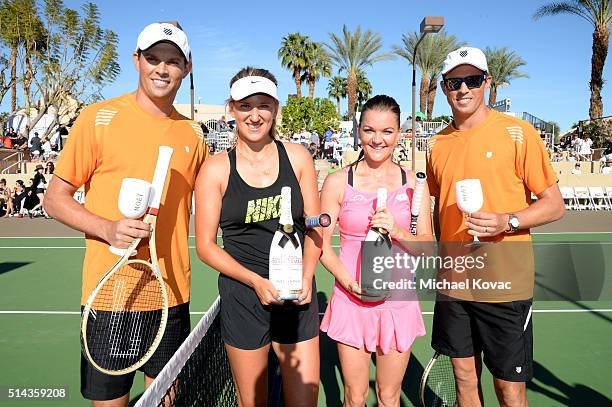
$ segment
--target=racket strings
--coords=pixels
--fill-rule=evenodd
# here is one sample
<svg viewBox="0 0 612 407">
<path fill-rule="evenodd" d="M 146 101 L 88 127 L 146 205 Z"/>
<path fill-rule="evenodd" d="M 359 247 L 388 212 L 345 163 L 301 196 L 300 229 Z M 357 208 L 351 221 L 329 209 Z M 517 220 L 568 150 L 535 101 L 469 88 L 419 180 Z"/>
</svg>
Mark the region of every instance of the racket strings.
<svg viewBox="0 0 612 407">
<path fill-rule="evenodd" d="M 116 271 L 104 284 L 100 289 L 92 305 L 92 313 L 88 319 L 87 337 L 88 345 L 93 361 L 104 369 L 113 370 L 119 370 L 126 369 L 140 360 L 146 353 L 157 336 L 162 320 L 163 299 L 160 286 L 152 268 L 147 263 L 133 262 L 125 265 Z"/>
<path fill-rule="evenodd" d="M 424 395 L 425 406 L 430 407 L 456 407 L 456 391 L 452 365 L 449 357 L 443 355 L 439 355 L 436 361 L 431 368 L 427 377 Z"/>
</svg>

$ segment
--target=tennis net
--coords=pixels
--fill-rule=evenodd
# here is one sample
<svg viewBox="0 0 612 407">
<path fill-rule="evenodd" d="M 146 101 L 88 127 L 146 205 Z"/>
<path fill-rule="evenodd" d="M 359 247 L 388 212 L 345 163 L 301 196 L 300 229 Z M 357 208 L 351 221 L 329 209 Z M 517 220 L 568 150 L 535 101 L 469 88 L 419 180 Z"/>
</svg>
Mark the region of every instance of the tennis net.
<svg viewBox="0 0 612 407">
<path fill-rule="evenodd" d="M 143 394 L 137 403 L 135 407 L 164 406 L 216 406 L 223 407 L 237 406 L 234 386 L 229 363 L 221 336 L 219 314 L 220 300 L 218 297 L 213 304 L 181 346 L 176 352 L 151 385 Z"/>
</svg>

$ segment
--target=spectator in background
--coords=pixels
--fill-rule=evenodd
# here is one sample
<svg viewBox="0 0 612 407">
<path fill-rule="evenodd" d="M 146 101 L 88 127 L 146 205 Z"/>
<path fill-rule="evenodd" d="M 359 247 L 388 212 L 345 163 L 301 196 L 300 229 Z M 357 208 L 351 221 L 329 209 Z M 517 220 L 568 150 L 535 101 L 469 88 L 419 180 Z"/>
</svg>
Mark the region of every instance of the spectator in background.
<svg viewBox="0 0 612 407">
<path fill-rule="evenodd" d="M 38 198 L 39 202 L 30 212 L 32 216 L 32 212 L 41 211 L 46 218 L 50 218 L 46 213 L 42 207 L 44 200 L 44 195 L 47 183 L 47 182 L 43 174 L 45 168 L 40 164 L 36 166 L 36 172 L 33 179 L 33 187 Z"/>
<path fill-rule="evenodd" d="M 38 196 L 36 192 L 36 188 L 34 185 L 34 178 L 30 178 L 28 181 L 28 185 L 25 191 L 25 196 L 22 202 L 21 211 L 21 215 L 28 215 L 33 218 L 33 213 L 32 213 L 39 204 L 39 200 Z"/>
<path fill-rule="evenodd" d="M 220 132 L 229 131 L 230 129 L 226 121 L 225 116 L 221 116 L 221 117 L 218 122 Z"/>
<path fill-rule="evenodd" d="M 53 154 L 54 155 L 52 150 L 51 143 L 48 137 L 44 136 L 43 136 L 41 140 L 42 153 L 41 157 L 43 161 L 46 161 L 52 158 Z"/>
<path fill-rule="evenodd" d="M 592 155 L 592 149 L 591 149 L 593 142 L 590 137 L 589 137 L 585 135 L 581 140 L 579 152 L 583 157 L 584 161 L 591 161 Z"/>
<path fill-rule="evenodd" d="M 309 144 L 308 150 L 310 154 L 313 158 L 316 157 L 316 156 L 318 152 L 317 144 L 313 142 Z"/>
<path fill-rule="evenodd" d="M 63 146 L 62 147 L 61 130 L 61 125 L 54 134 L 49 139 L 52 151 L 58 153 L 60 152 Z"/>
<path fill-rule="evenodd" d="M 311 134 L 310 141 L 310 143 L 313 143 L 317 145 L 318 147 L 319 143 L 319 136 L 316 130 L 313 130 Z"/>
<path fill-rule="evenodd" d="M 575 165 L 575 167 L 571 170 L 571 174 L 574 175 L 578 175 L 582 174 L 581 167 L 581 165 L 578 161 Z"/>
<path fill-rule="evenodd" d="M 12 204 L 11 193 L 10 189 L 6 186 L 6 179 L 2 178 L 0 181 L 0 216 L 4 217 L 8 217 L 12 211 Z"/>
<path fill-rule="evenodd" d="M 301 133 L 300 136 L 300 143 L 307 149 L 311 140 L 311 134 L 308 130 L 304 128 Z"/>
<path fill-rule="evenodd" d="M 42 145 L 42 141 L 39 136 L 38 132 L 35 132 L 33 137 L 31 139 L 29 145 L 30 143 L 30 151 L 31 159 L 32 161 L 36 161 L 42 156 L 43 152 Z"/>
<path fill-rule="evenodd" d="M 17 180 L 12 195 L 12 200 L 13 208 L 12 215 L 22 214 L 22 209 L 24 201 L 27 195 L 27 190 L 22 180 Z"/>
<path fill-rule="evenodd" d="M 612 174 L 612 154 L 606 156 L 604 165 L 601 169 L 601 173 L 604 174 Z"/>
<path fill-rule="evenodd" d="M 15 132 L 15 136 L 10 138 L 13 140 L 13 148 L 17 150 L 24 151 L 26 150 L 28 146 L 27 137 L 22 133 L 16 134 Z"/>
<path fill-rule="evenodd" d="M 46 165 L 44 172 L 44 174 L 51 175 L 55 172 L 54 171 L 55 167 L 53 162 L 47 162 Z"/>
</svg>

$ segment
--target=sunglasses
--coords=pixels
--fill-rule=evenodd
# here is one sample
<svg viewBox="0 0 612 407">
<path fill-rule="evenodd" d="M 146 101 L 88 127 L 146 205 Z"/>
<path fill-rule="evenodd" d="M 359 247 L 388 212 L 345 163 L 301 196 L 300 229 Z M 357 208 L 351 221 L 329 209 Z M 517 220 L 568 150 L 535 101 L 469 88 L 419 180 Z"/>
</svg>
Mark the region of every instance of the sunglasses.
<svg viewBox="0 0 612 407">
<path fill-rule="evenodd" d="M 473 75 L 464 77 L 452 78 L 444 78 L 443 81 L 448 90 L 456 91 L 460 89 L 463 82 L 470 89 L 479 88 L 486 79 L 486 75 L 481 74 L 479 75 Z"/>
</svg>

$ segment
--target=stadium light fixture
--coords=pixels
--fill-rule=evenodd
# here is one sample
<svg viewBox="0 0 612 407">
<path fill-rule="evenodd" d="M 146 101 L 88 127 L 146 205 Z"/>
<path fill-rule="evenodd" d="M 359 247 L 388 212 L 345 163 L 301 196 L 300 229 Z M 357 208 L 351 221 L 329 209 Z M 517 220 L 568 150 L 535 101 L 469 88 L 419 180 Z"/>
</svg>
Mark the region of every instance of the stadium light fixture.
<svg viewBox="0 0 612 407">
<path fill-rule="evenodd" d="M 412 171 L 416 170 L 416 124 L 415 110 L 416 98 L 416 63 L 418 48 L 424 37 L 429 33 L 436 33 L 440 31 L 444 25 L 444 16 L 426 16 L 422 21 L 420 25 L 420 32 L 421 34 L 415 46 L 414 50 L 412 68 L 412 112 L 411 116 L 412 124 L 412 132 L 411 136 L 412 150 Z"/>
</svg>

